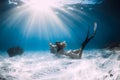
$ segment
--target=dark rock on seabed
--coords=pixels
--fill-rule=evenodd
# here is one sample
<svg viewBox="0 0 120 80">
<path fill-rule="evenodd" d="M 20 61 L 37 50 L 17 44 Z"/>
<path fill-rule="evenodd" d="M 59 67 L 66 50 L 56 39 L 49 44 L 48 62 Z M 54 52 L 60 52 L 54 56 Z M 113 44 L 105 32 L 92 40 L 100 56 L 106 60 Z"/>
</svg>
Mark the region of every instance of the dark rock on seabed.
<svg viewBox="0 0 120 80">
<path fill-rule="evenodd" d="M 19 55 L 22 55 L 24 51 L 21 47 L 17 46 L 18 47 L 13 47 L 8 49 L 7 52 L 10 58 L 11 57 Z"/>
</svg>

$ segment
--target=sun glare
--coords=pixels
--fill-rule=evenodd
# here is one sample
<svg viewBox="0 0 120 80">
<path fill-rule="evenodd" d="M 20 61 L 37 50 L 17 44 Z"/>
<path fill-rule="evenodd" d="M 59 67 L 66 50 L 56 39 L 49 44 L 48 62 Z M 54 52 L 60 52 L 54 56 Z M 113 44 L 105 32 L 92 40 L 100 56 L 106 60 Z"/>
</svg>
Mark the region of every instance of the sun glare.
<svg viewBox="0 0 120 80">
<path fill-rule="evenodd" d="M 54 1 L 56 0 L 31 0 L 28 2 L 26 2 L 26 4 L 29 8 L 30 10 L 41 13 L 49 12 L 49 11 L 53 9 L 51 8 L 54 8 L 55 6 L 55 8 L 59 6 L 58 2 L 59 4 L 59 2 Z"/>
</svg>

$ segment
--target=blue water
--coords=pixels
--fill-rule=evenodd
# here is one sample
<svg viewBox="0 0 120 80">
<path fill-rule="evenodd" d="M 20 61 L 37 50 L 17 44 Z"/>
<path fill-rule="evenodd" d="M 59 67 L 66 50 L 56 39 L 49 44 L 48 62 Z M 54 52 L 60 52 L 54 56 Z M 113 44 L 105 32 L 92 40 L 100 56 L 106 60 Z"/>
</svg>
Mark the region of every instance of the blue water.
<svg viewBox="0 0 120 80">
<path fill-rule="evenodd" d="M 100 16 L 105 16 L 107 15 L 100 13 L 102 12 L 98 11 L 102 9 L 97 10 L 96 6 L 98 6 L 95 4 L 101 4 L 102 1 L 100 0 L 92 0 L 90 1 L 86 0 L 81 2 L 76 0 L 74 1 L 63 1 L 64 5 L 64 6 L 50 10 L 49 9 L 47 13 L 40 13 L 30 9 L 31 8 L 29 7 L 33 5 L 27 6 L 25 8 L 25 4 L 27 3 L 19 3 L 21 0 L 18 1 L 9 0 L 9 2 L 5 7 L 3 6 L 0 16 L 0 50 L 5 51 L 9 48 L 15 46 L 20 46 L 26 50 L 29 51 L 37 51 L 42 50 L 40 51 L 49 50 L 49 48 L 48 43 L 51 42 L 53 43 L 57 41 L 66 41 L 67 44 L 67 48 L 65 49 L 76 49 L 80 48 L 81 44 L 84 40 L 86 36 L 86 34 L 88 30 L 88 26 L 90 26 L 90 33 L 94 32 L 93 31 L 93 23 L 96 22 L 98 23 L 98 27 L 96 37 L 88 44 L 86 48 L 90 49 L 91 48 L 99 48 L 103 47 L 106 43 L 107 42 L 112 41 L 113 37 L 112 39 L 109 38 L 113 35 L 110 35 L 113 29 L 110 28 L 108 23 L 105 22 L 108 20 L 102 21 L 100 21 L 104 18 Z M 22 1 L 26 1 L 24 0 L 22 0 Z M 26 2 L 29 3 L 29 2 L 30 1 Z M 80 4 L 80 5 L 77 4 L 81 3 Z M 3 10 L 5 9 L 6 11 Z"/>
</svg>

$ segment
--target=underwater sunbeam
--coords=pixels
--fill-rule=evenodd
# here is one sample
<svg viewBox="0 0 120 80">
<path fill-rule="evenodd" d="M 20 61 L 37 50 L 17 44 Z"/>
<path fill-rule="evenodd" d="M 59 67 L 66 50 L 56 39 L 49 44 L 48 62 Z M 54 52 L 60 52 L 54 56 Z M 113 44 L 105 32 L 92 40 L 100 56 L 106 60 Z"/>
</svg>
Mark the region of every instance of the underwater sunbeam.
<svg viewBox="0 0 120 80">
<path fill-rule="evenodd" d="M 22 17 L 23 15 L 25 18 L 23 21 L 25 22 L 21 24 L 23 25 L 21 26 L 24 26 L 24 31 L 23 31 L 24 33 L 23 34 L 27 35 L 27 37 L 32 34 L 32 35 L 36 35 L 45 38 L 49 38 L 55 36 L 56 32 L 57 34 L 60 38 L 59 34 L 60 36 L 60 33 L 64 33 L 64 35 L 69 37 L 70 36 L 69 32 L 67 28 L 60 18 L 58 16 L 56 13 L 58 12 L 53 9 L 57 8 L 56 9 L 60 8 L 61 5 L 59 4 L 59 0 L 58 1 L 54 0 L 50 1 L 51 0 L 43 0 L 45 1 L 41 0 L 22 0 L 23 4 L 19 6 L 20 7 L 15 10 L 13 10 L 16 15 L 17 12 L 17 16 L 21 16 L 21 18 L 18 19 L 21 19 Z M 18 13 L 23 13 L 21 14 Z"/>
<path fill-rule="evenodd" d="M 93 3 L 94 1 L 92 0 L 91 2 L 82 0 L 70 0 L 72 1 L 66 0 L 8 0 L 10 5 L 11 4 L 16 5 L 17 8 L 13 8 L 12 7 L 10 16 L 11 15 L 8 20 L 11 27 L 15 27 L 19 25 L 22 35 L 27 38 L 29 37 L 33 37 L 48 40 L 62 40 L 62 41 L 66 39 L 73 39 L 73 36 L 77 34 L 77 31 L 77 30 L 81 29 L 79 27 L 79 25 L 76 25 L 77 21 L 80 25 L 79 21 L 81 21 L 81 23 L 83 23 L 85 22 L 83 18 L 82 17 L 83 15 L 87 16 L 89 15 L 80 9 L 74 6 L 71 5 L 74 4 L 78 4 L 76 3 L 83 4 L 88 4 L 86 3 L 95 4 Z M 72 34 L 72 33 L 76 33 L 76 34 Z M 72 10 L 70 8 L 71 6 Z M 77 27 L 78 29 L 76 29 Z M 15 24 L 16 23 L 18 24 Z"/>
</svg>

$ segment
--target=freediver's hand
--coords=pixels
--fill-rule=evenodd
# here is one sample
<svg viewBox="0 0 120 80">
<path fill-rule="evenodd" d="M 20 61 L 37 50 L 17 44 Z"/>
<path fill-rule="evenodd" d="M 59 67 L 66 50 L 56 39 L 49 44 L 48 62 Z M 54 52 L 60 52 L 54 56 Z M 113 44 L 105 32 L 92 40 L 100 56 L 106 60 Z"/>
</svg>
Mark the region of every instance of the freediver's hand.
<svg viewBox="0 0 120 80">
<path fill-rule="evenodd" d="M 52 43 L 49 43 L 50 46 L 52 46 Z"/>
</svg>

